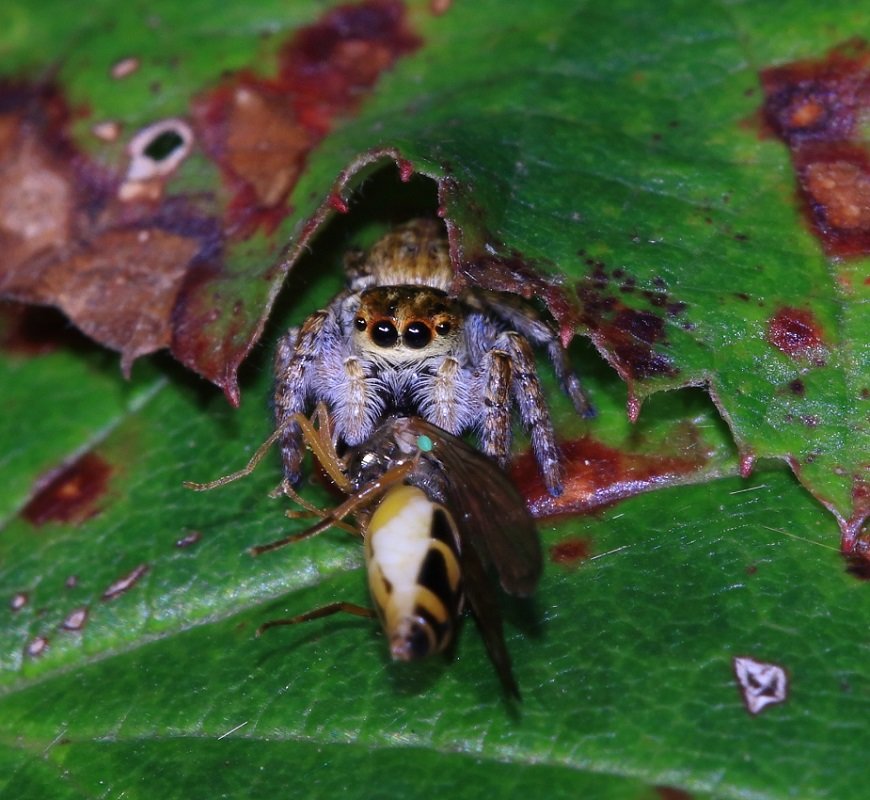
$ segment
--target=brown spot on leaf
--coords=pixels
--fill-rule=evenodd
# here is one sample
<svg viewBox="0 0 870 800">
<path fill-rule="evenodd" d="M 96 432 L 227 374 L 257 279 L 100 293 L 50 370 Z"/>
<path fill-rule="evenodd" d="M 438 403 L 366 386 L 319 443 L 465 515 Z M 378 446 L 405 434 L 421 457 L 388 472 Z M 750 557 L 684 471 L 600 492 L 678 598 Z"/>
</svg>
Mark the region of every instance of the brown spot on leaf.
<svg viewBox="0 0 870 800">
<path fill-rule="evenodd" d="M 21 515 L 34 526 L 40 526 L 51 522 L 71 524 L 78 524 L 98 514 L 101 509 L 99 502 L 106 492 L 111 471 L 109 464 L 95 453 L 88 453 L 49 477 L 23 509 Z"/>
<path fill-rule="evenodd" d="M 806 359 L 817 365 L 824 364 L 827 351 L 821 333 L 821 327 L 810 310 L 785 307 L 778 310 L 768 323 L 767 339 L 772 345 L 793 359 Z"/>
<path fill-rule="evenodd" d="M 860 472 L 853 476 L 852 493 L 852 499 L 853 507 L 851 516 L 847 519 L 840 521 L 842 533 L 841 544 L 841 551 L 845 554 L 850 554 L 863 559 L 870 563 L 870 531 L 866 530 L 865 525 L 870 509 L 870 482 L 867 478 L 868 467 L 866 463 L 859 466 Z"/>
<path fill-rule="evenodd" d="M 340 6 L 327 13 L 319 22 L 297 31 L 280 52 L 278 74 L 268 79 L 245 71 L 233 75 L 194 103 L 194 114 L 207 152 L 217 161 L 233 196 L 229 206 L 231 236 L 247 237 L 260 227 L 270 232 L 289 211 L 285 202 L 305 165 L 309 153 L 333 127 L 337 119 L 353 114 L 384 71 L 390 68 L 398 58 L 417 49 L 422 42 L 406 26 L 404 5 L 396 0 L 370 0 L 359 5 Z"/>
<path fill-rule="evenodd" d="M 693 800 L 693 795 L 685 790 L 674 787 L 666 786 L 656 786 L 656 792 L 662 800 Z"/>
<path fill-rule="evenodd" d="M 554 563 L 567 567 L 577 566 L 581 562 L 585 560 L 589 557 L 591 550 L 590 542 L 587 538 L 579 537 L 573 537 L 564 540 L 551 547 L 549 551 L 550 560 Z"/>
<path fill-rule="evenodd" d="M 124 203 L 117 193 L 122 180 L 75 149 L 69 134 L 71 115 L 58 89 L 45 85 L 1 84 L 0 89 L 0 248 L 5 256 L 0 263 L 0 295 L 26 303 L 55 306 L 64 312 L 78 328 L 99 342 L 122 352 L 122 366 L 127 373 L 135 357 L 166 347 L 171 338 L 170 313 L 187 266 L 196 259 L 214 258 L 220 249 L 220 233 L 215 221 L 194 210 L 181 197 L 163 201 L 156 210 L 147 202 L 160 198 L 161 192 Z"/>
<path fill-rule="evenodd" d="M 805 395 L 806 390 L 805 385 L 803 381 L 799 379 L 795 379 L 788 384 L 788 390 L 796 396 L 801 397 Z"/>
<path fill-rule="evenodd" d="M 870 580 L 870 559 L 863 553 L 853 553 L 845 556 L 845 568 L 847 573 L 860 580 Z"/>
<path fill-rule="evenodd" d="M 170 345 L 167 325 L 178 286 L 190 261 L 199 249 L 196 240 L 154 227 L 110 230 L 92 240 L 91 246 L 41 275 L 40 288 L 44 293 L 60 298 L 65 310 L 89 336 L 123 352 L 122 369 L 128 375 L 134 358 Z M 104 302 L 108 296 L 115 300 L 111 304 Z"/>
<path fill-rule="evenodd" d="M 860 125 L 862 115 L 870 103 L 870 53 L 865 42 L 855 39 L 833 49 L 823 59 L 800 61 L 763 71 L 761 77 L 765 92 L 764 118 L 771 131 L 788 145 L 797 175 L 804 206 L 812 227 L 821 240 L 827 253 L 833 256 L 854 256 L 870 253 L 870 157 Z"/>
<path fill-rule="evenodd" d="M 559 497 L 553 498 L 542 483 L 533 454 L 525 453 L 517 459 L 511 471 L 514 482 L 526 498 L 529 509 L 537 518 L 584 512 L 624 499 L 644 491 L 685 482 L 698 473 L 708 463 L 709 453 L 700 442 L 694 429 L 687 427 L 676 432 L 670 439 L 671 452 L 652 455 L 633 453 L 610 447 L 589 437 L 561 443 L 560 447 L 564 469 L 564 493 Z"/>
<path fill-rule="evenodd" d="M 626 277 L 623 269 L 616 269 L 610 275 L 603 263 L 587 257 L 586 262 L 590 269 L 589 274 L 576 286 L 581 305 L 581 319 L 591 331 L 593 340 L 630 387 L 634 380 L 661 376 L 674 377 L 679 371 L 668 356 L 661 352 L 661 348 L 668 345 L 665 333 L 665 316 L 676 317 L 684 313 L 687 304 L 673 299 L 660 279 L 653 280 L 654 289 L 642 291 L 642 296 L 649 302 L 650 310 L 636 309 L 625 304 L 618 295 L 635 288 L 636 280 L 630 276 Z"/>
<path fill-rule="evenodd" d="M 133 570 L 117 579 L 105 590 L 101 596 L 102 601 L 108 601 L 113 600 L 125 593 L 134 587 L 138 582 L 150 569 L 149 565 L 143 563 L 136 566 Z"/>
</svg>

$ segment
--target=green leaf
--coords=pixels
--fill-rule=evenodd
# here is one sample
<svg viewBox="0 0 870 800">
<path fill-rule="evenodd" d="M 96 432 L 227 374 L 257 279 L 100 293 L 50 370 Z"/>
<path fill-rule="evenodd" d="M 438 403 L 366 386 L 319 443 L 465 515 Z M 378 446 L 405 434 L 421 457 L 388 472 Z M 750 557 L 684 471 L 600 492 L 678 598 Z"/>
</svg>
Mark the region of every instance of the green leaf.
<svg viewBox="0 0 870 800">
<path fill-rule="evenodd" d="M 307 788 L 317 795 L 383 786 L 383 797 L 418 786 L 474 798 L 493 787 L 510 797 L 545 788 L 555 796 L 656 797 L 653 786 L 670 786 L 714 797 L 861 796 L 854 751 L 870 697 L 864 669 L 869 608 L 862 585 L 842 569 L 831 518 L 781 469 L 639 495 L 593 517 L 572 517 L 540 527 L 551 559 L 535 601 L 508 605 L 508 641 L 524 700 L 516 708 L 505 700 L 473 623 L 464 624 L 453 663 L 390 664 L 378 626 L 365 620 L 333 618 L 253 637 L 258 624 L 340 599 L 366 603 L 360 545 L 340 530 L 254 560 L 246 550 L 306 524 L 283 517 L 284 503 L 266 497 L 281 472 L 272 459 L 243 481 L 203 495 L 185 491 L 181 480 L 210 478 L 239 467 L 271 428 L 266 406 L 270 383 L 265 352 L 253 362 L 239 412 L 168 364 L 139 369 L 128 392 L 137 399 L 91 453 L 110 467 L 98 514 L 77 525 L 10 519 L 3 528 L 0 596 L 27 593 L 28 603 L 17 612 L 7 608 L 0 636 L 5 797 L 92 796 L 104 791 L 132 796 L 194 797 Z M 702 394 L 677 393 L 650 400 L 635 431 L 616 412 L 625 391 L 607 367 L 590 368 L 589 385 L 602 414 L 601 437 L 627 451 L 626 439 L 652 439 L 673 428 L 678 406 L 726 465 L 728 439 Z M 753 718 L 744 707 L 731 664 L 735 655 L 783 665 L 792 683 L 787 701 Z M 96 389 L 113 372 L 98 355 L 61 351 L 19 363 L 37 390 L 39 373 L 90 364 L 95 374 L 81 382 Z M 136 584 L 112 600 L 102 599 L 110 585 L 140 565 L 149 567 Z M 52 414 L 52 397 L 34 393 L 29 411 L 35 418 Z M 90 408 L 67 406 L 63 418 L 87 428 Z M 89 611 L 81 631 L 62 629 L 72 611 Z M 572 564 L 563 557 L 579 540 L 589 556 Z M 37 636 L 48 642 L 40 656 L 25 653 Z M 315 502 L 332 502 L 317 484 L 306 490 Z M 199 540 L 179 547 L 195 531 Z"/>
<path fill-rule="evenodd" d="M 747 469 L 759 456 L 785 459 L 808 489 L 837 515 L 850 547 L 866 515 L 863 464 L 869 438 L 860 405 L 869 375 L 860 310 L 868 292 L 859 267 L 829 263 L 801 221 L 786 147 L 746 123 L 760 110 L 759 70 L 800 58 L 822 58 L 831 47 L 869 31 L 867 21 L 849 2 L 818 4 L 794 0 L 772 17 L 766 2 L 703 6 L 685 1 L 647 8 L 629 0 L 603 6 L 542 3 L 505 13 L 501 3 L 457 4 L 441 15 L 421 1 L 409 4 L 403 31 L 382 44 L 398 61 L 381 76 L 357 114 L 347 105 L 328 136 L 305 151 L 307 160 L 289 197 L 285 218 L 270 235 L 236 236 L 227 227 L 235 190 L 226 183 L 216 199 L 226 238 L 219 260 L 190 273 L 174 310 L 174 353 L 236 397 L 236 368 L 259 336 L 285 275 L 342 194 L 370 216 L 368 191 L 357 202 L 351 193 L 378 166 L 399 158 L 402 168 L 437 180 L 440 206 L 453 233 L 454 254 L 467 279 L 490 284 L 504 282 L 505 270 L 533 267 L 565 279 L 566 300 L 580 303 L 573 314 L 548 284 L 532 283 L 570 331 L 576 321 L 629 384 L 632 416 L 651 392 L 686 385 L 708 385 L 737 442 Z M 319 18 L 317 4 L 258 4 L 257 9 L 182 9 L 169 0 L 148 8 L 106 5 L 86 19 L 60 11 L 44 26 L 14 4 L 4 11 L 12 34 L 4 70 L 35 74 L 62 49 L 58 79 L 73 106 L 90 109 L 72 124 L 77 144 L 104 164 L 123 162 L 122 139 L 101 146 L 90 130 L 97 121 L 116 120 L 130 130 L 162 118 L 196 113 L 224 75 L 253 69 L 265 82 L 284 68 L 282 44 L 289 31 L 338 31 L 343 10 Z M 794 312 L 814 321 L 824 358 L 795 358 L 774 345 L 776 325 Z M 170 189 L 191 201 L 215 190 L 217 165 L 201 152 L 189 158 Z M 140 67 L 120 84 L 109 75 L 112 66 L 134 56 Z M 220 134 L 207 128 L 199 132 L 206 140 Z M 421 47 L 407 52 L 414 36 Z"/>
<path fill-rule="evenodd" d="M 103 352 L 81 345 L 30 356 L 4 342 L 0 372 L 7 412 L 0 420 L 0 598 L 0 797 L 200 797 L 284 794 L 383 796 L 445 792 L 457 796 L 656 798 L 683 791 L 703 797 L 862 797 L 861 742 L 869 709 L 866 587 L 842 566 L 834 519 L 777 462 L 763 462 L 747 480 L 736 476 L 739 455 L 772 456 L 798 462 L 800 479 L 844 520 L 855 519 L 855 477 L 865 450 L 856 398 L 868 375 L 860 311 L 862 261 L 831 265 L 800 221 L 786 149 L 744 124 L 759 109 L 758 69 L 823 52 L 868 27 L 855 4 L 700 4 L 508 5 L 481 0 L 434 15 L 425 2 L 409 4 L 409 23 L 424 45 L 384 75 L 367 101 L 314 149 L 288 202 L 294 209 L 273 233 L 228 243 L 217 304 L 207 283 L 198 302 L 221 313 L 200 336 L 225 344 L 230 373 L 271 311 L 270 325 L 242 371 L 240 411 L 166 358 L 138 363 L 125 384 Z M 473 622 L 466 621 L 452 664 L 392 665 L 375 624 L 336 617 L 253 637 L 258 624 L 340 599 L 366 603 L 361 546 L 338 530 L 254 560 L 247 549 L 306 525 L 283 517 L 288 505 L 267 496 L 280 477 L 276 458 L 239 483 L 202 495 L 183 490 L 182 480 L 206 480 L 239 468 L 270 431 L 270 357 L 276 335 L 328 301 L 341 284 L 340 253 L 348 242 L 372 237 L 404 202 L 416 213 L 443 204 L 470 280 L 491 280 L 491 266 L 533 266 L 577 293 L 584 330 L 630 383 L 630 390 L 583 340 L 570 348 L 600 415 L 591 424 L 576 419 L 542 365 L 562 437 L 588 436 L 628 456 L 653 456 L 691 439 L 704 461 L 681 485 L 641 494 L 596 512 L 541 523 L 549 563 L 534 602 L 506 604 L 508 642 L 524 700 L 515 707 L 504 699 Z M 5 3 L 3 73 L 37 75 L 51 62 L 74 105 L 91 111 L 72 126 L 79 145 L 103 163 L 121 163 L 123 143 L 102 146 L 88 134 L 94 120 L 122 119 L 127 131 L 190 109 L 191 98 L 218 82 L 221 71 L 250 67 L 271 75 L 282 38 L 332 4 L 178 5 L 94 4 L 88 14 Z M 808 308 L 822 325 L 828 356 L 823 367 L 790 359 L 769 343 L 768 322 L 780 307 Z M 787 700 L 752 717 L 741 698 L 732 660 L 743 655 L 784 667 L 790 683 Z M 178 195 L 215 191 L 217 168 L 200 152 L 171 184 Z M 439 184 L 371 175 L 389 148 Z M 280 280 L 273 264 L 284 242 L 298 259 L 278 307 L 269 307 Z M 350 216 L 327 221 L 327 198 L 363 184 Z M 122 85 L 107 78 L 109 66 L 133 54 L 143 63 Z M 712 386 L 719 412 L 698 389 L 649 394 L 687 384 Z M 325 507 L 335 501 L 315 479 L 305 495 Z M 313 217 L 324 230 L 315 241 L 304 223 Z M 623 411 L 630 404 L 640 415 L 630 426 Z M 783 391 L 800 378 L 805 395 Z"/>
</svg>

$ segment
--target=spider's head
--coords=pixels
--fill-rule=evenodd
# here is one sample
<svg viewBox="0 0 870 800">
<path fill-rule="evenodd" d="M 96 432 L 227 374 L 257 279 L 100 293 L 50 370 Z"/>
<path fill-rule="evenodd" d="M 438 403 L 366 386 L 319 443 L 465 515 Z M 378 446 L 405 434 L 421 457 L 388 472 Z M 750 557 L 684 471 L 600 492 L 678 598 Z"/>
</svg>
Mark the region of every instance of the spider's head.
<svg viewBox="0 0 870 800">
<path fill-rule="evenodd" d="M 353 321 L 353 338 L 357 351 L 397 366 L 454 353 L 462 340 L 462 316 L 458 304 L 443 291 L 426 287 L 412 286 L 389 286 L 372 288 L 362 293 L 359 307 Z"/>
</svg>

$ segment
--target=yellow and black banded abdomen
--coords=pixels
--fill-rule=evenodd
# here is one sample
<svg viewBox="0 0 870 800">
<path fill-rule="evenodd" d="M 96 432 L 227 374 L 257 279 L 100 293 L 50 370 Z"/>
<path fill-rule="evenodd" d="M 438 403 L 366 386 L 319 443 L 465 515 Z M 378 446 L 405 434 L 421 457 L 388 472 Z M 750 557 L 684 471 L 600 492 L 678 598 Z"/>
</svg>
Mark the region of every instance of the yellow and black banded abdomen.
<svg viewBox="0 0 870 800">
<path fill-rule="evenodd" d="M 453 639 L 457 619 L 463 604 L 460 567 L 456 551 L 458 538 L 454 520 L 447 509 L 429 499 L 423 491 L 403 484 L 387 493 L 369 520 L 366 533 L 366 550 L 370 591 L 390 643 L 391 655 L 398 660 L 415 660 L 444 650 Z"/>
</svg>

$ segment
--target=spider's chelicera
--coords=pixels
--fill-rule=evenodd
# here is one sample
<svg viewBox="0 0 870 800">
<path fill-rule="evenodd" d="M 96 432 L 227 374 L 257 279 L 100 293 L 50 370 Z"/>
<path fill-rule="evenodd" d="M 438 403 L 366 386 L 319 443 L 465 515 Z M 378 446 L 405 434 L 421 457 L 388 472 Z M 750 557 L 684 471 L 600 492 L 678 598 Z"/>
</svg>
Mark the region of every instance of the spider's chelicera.
<svg viewBox="0 0 870 800">
<path fill-rule="evenodd" d="M 475 431 L 483 451 L 505 466 L 510 456 L 512 410 L 515 406 L 530 438 L 544 480 L 551 494 L 560 494 L 562 486 L 559 458 L 551 419 L 539 381 L 531 344 L 545 348 L 561 383 L 579 413 L 587 414 L 589 409 L 578 378 L 570 368 L 554 328 L 540 317 L 532 305 L 517 296 L 469 287 L 456 296 L 449 293 L 454 276 L 441 223 L 418 218 L 382 237 L 366 254 L 352 252 L 347 259 L 348 288 L 279 340 L 275 366 L 275 408 L 278 426 L 297 412 L 305 413 L 317 402 L 327 403 L 338 440 L 352 447 L 361 444 L 388 413 L 416 414 L 454 435 Z M 289 424 L 281 440 L 285 479 L 297 484 L 304 447 L 299 428 Z"/>
</svg>

